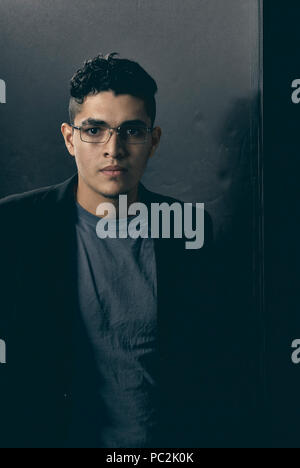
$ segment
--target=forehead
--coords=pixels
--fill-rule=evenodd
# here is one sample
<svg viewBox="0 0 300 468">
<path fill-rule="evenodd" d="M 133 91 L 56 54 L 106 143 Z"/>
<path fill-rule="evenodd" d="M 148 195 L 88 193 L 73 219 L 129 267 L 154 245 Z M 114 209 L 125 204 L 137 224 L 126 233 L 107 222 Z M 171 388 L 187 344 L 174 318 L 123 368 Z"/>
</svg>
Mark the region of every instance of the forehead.
<svg viewBox="0 0 300 468">
<path fill-rule="evenodd" d="M 79 124 L 84 120 L 91 118 L 98 120 L 102 120 L 113 126 L 117 126 L 126 121 L 136 120 L 138 119 L 143 120 L 147 123 L 150 123 L 150 119 L 146 112 L 143 100 L 130 95 L 120 95 L 116 96 L 112 91 L 104 91 L 106 92 L 101 92 L 95 95 L 90 95 L 85 98 L 84 102 L 81 106 L 80 112 L 76 115 L 76 120 Z"/>
</svg>

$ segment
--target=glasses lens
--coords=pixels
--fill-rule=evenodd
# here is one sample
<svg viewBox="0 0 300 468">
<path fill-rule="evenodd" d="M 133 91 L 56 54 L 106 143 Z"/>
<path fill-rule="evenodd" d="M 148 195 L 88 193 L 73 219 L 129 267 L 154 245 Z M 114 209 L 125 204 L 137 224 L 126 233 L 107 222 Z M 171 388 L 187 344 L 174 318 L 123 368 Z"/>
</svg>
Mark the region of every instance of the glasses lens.
<svg viewBox="0 0 300 468">
<path fill-rule="evenodd" d="M 102 125 L 98 126 L 82 126 L 81 131 L 81 136 L 83 141 L 85 142 L 94 143 L 98 143 L 105 142 L 109 137 L 109 129 L 105 126 Z"/>
<path fill-rule="evenodd" d="M 120 134 L 121 138 L 126 142 L 130 144 L 142 144 L 146 142 L 147 136 L 147 128 L 143 126 L 142 126 L 125 125 L 121 127 Z"/>
<path fill-rule="evenodd" d="M 110 130 L 107 126 L 103 125 L 95 126 L 87 125 L 81 127 L 81 137 L 82 141 L 90 143 L 104 143 L 108 141 L 110 134 Z M 121 139 L 125 142 L 129 144 L 142 144 L 146 142 L 148 133 L 147 128 L 144 126 L 126 125 L 121 126 L 119 134 Z"/>
</svg>

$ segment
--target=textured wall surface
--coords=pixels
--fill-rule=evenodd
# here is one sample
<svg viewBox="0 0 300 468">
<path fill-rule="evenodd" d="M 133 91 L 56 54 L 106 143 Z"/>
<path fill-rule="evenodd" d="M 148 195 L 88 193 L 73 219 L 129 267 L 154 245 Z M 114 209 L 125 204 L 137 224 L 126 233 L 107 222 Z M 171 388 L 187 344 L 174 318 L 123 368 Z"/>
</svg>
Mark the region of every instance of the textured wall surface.
<svg viewBox="0 0 300 468">
<path fill-rule="evenodd" d="M 204 202 L 213 217 L 216 234 L 227 231 L 239 210 L 246 210 L 246 205 L 253 197 L 253 179 L 257 162 L 255 129 L 257 121 L 256 102 L 258 87 L 258 0 L 113 0 L 52 0 L 48 2 L 40 0 L 0 0 L 0 78 L 5 80 L 7 85 L 7 103 L 0 107 L 1 138 L 0 145 L 0 197 L 63 181 L 76 170 L 73 159 L 67 153 L 60 132 L 60 124 L 67 119 L 68 91 L 69 79 L 82 62 L 100 52 L 119 52 L 122 57 L 137 60 L 157 80 L 159 91 L 157 97 L 158 110 L 157 123 L 163 130 L 161 145 L 155 157 L 149 164 L 143 180 L 147 188 L 191 202 Z"/>
</svg>

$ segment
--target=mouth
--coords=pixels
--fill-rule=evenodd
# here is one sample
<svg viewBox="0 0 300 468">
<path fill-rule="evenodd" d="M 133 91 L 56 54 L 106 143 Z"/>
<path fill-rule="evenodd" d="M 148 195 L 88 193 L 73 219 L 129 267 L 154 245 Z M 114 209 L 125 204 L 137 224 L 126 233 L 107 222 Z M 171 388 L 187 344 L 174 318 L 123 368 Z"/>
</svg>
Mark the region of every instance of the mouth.
<svg viewBox="0 0 300 468">
<path fill-rule="evenodd" d="M 124 170 L 101 170 L 103 171 L 99 171 L 106 176 L 114 176 L 114 177 L 123 175 L 127 172 Z"/>
<path fill-rule="evenodd" d="M 101 170 L 100 172 L 101 172 L 105 175 L 111 177 L 111 176 L 116 177 L 118 177 L 125 174 L 127 171 L 128 170 L 124 168 L 119 166 L 114 167 L 112 166 L 108 166 L 108 167 Z"/>
</svg>

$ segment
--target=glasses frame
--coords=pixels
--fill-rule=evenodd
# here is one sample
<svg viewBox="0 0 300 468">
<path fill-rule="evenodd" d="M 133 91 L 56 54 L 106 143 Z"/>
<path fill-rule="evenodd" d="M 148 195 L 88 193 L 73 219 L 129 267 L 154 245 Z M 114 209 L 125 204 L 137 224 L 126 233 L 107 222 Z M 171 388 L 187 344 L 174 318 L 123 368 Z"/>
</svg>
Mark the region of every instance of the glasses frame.
<svg viewBox="0 0 300 468">
<path fill-rule="evenodd" d="M 108 127 L 107 125 L 107 130 L 109 130 L 109 135 L 106 141 L 100 142 L 90 142 L 83 140 L 82 134 L 82 130 L 85 126 L 76 126 L 72 124 L 69 125 L 73 128 L 80 131 L 80 138 L 82 142 L 93 144 L 107 144 L 110 139 L 113 133 L 113 131 L 116 131 L 117 135 L 120 136 L 120 132 L 122 128 L 125 125 L 121 125 L 118 127 Z M 144 141 L 139 143 L 127 142 L 125 143 L 132 145 L 141 145 L 146 143 L 147 141 L 147 137 Z M 146 133 L 151 133 L 154 129 L 154 127 L 142 127 L 148 132 Z M 133 128 L 134 126 L 139 127 L 139 125 L 132 125 Z M 96 124 L 95 126 L 90 128 L 94 128 L 98 126 Z M 106 126 L 103 123 L 102 126 Z"/>
</svg>

